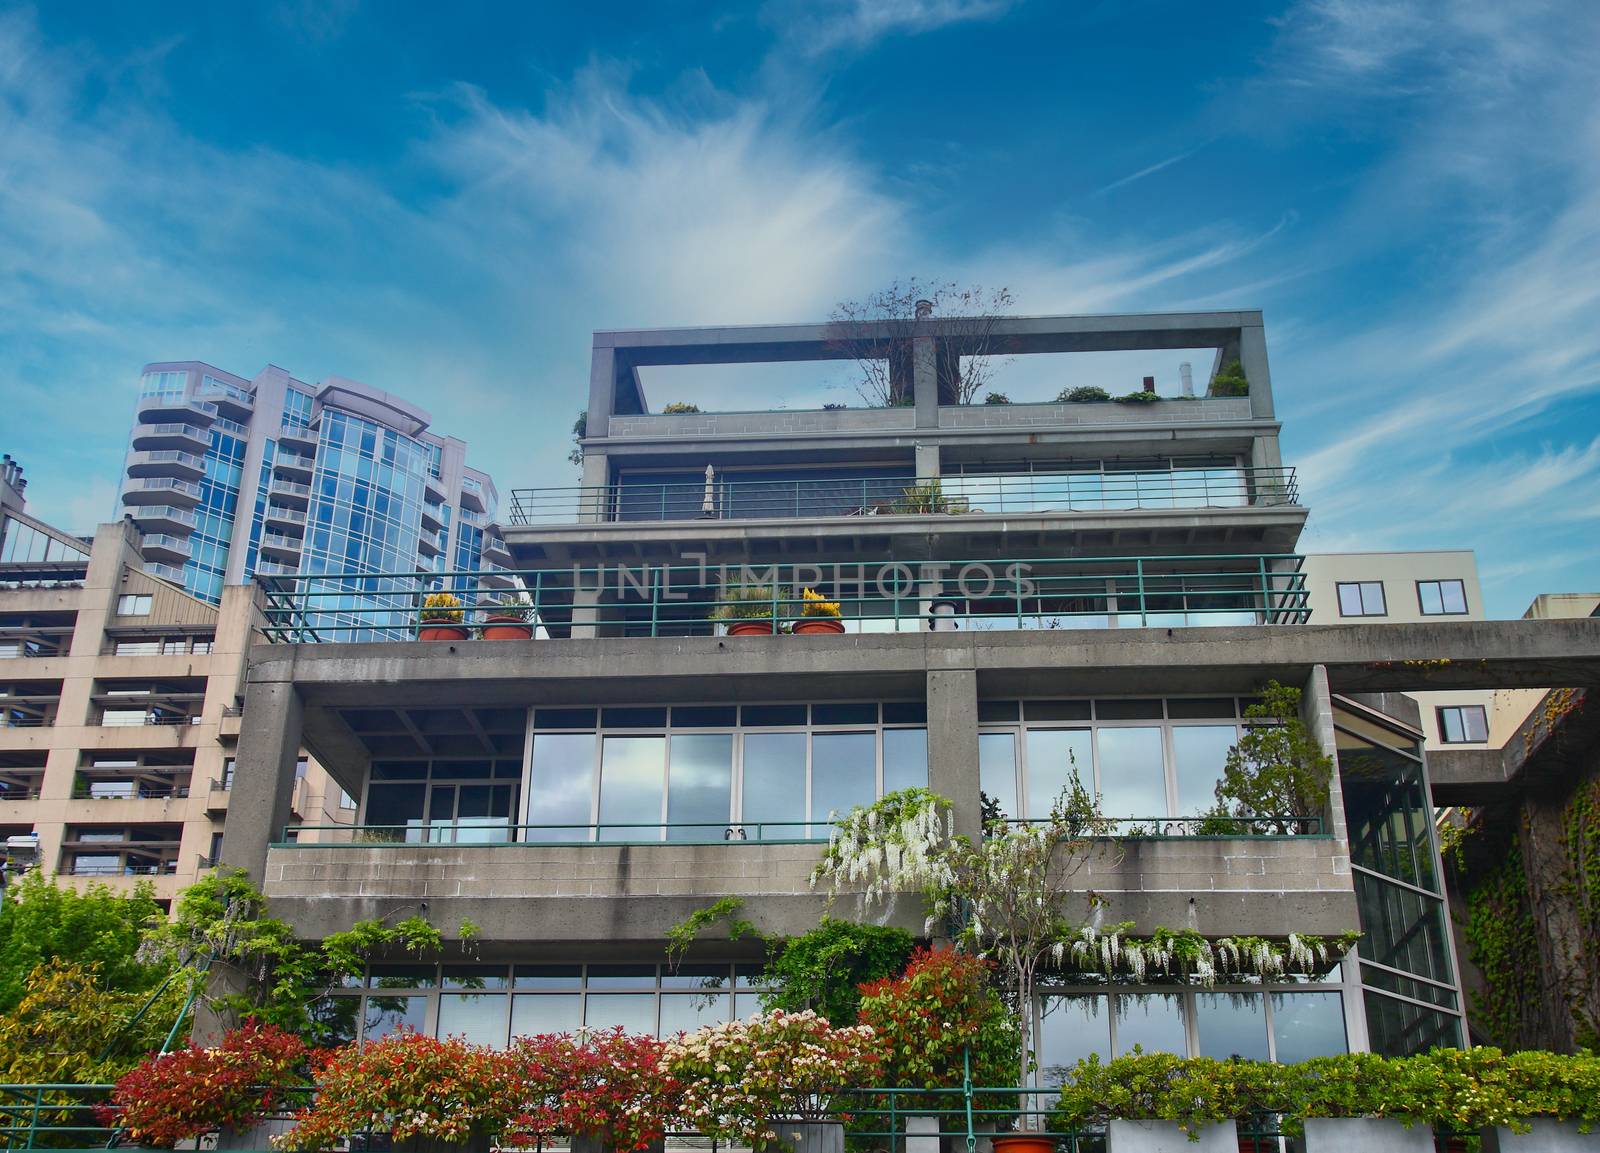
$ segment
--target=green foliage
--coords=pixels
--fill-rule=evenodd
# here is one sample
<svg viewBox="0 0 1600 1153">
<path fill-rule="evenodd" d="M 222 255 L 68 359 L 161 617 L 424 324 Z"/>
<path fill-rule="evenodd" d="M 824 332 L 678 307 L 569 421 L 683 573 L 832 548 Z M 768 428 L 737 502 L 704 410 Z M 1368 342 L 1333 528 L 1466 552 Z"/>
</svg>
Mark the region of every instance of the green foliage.
<svg viewBox="0 0 1600 1153">
<path fill-rule="evenodd" d="M 901 973 L 915 945 L 912 935 L 896 927 L 854 923 L 825 916 L 817 928 L 803 935 L 774 944 L 761 978 L 768 988 L 762 996 L 763 1008 L 797 1012 L 813 1009 L 835 1026 L 856 1025 L 861 995 L 859 985 Z"/>
<path fill-rule="evenodd" d="M 115 1079 L 137 1062 L 145 1052 L 161 1047 L 191 987 L 184 981 L 173 981 L 135 1023 L 134 1018 L 150 998 L 150 993 L 110 989 L 96 966 L 54 958 L 41 964 L 28 975 L 26 994 L 12 1010 L 0 1017 L 0 1084 L 46 1083 L 63 1084 L 101 1083 Z"/>
<path fill-rule="evenodd" d="M 569 452 L 568 459 L 573 465 L 581 467 L 584 457 L 582 441 L 587 435 L 587 410 L 582 410 L 578 414 L 572 426 L 572 438 L 574 446 Z"/>
<path fill-rule="evenodd" d="M 716 621 L 772 619 L 775 599 L 780 612 L 785 611 L 786 606 L 781 597 L 775 598 L 775 591 L 771 585 L 755 585 L 734 584 L 724 587 L 718 600 L 722 603 L 717 604 L 708 615 L 708 619 Z"/>
<path fill-rule="evenodd" d="M 1008 395 L 1003 393 L 991 391 L 985 395 L 984 402 L 985 405 L 1009 405 L 1011 401 Z"/>
<path fill-rule="evenodd" d="M 1234 359 L 1217 372 L 1211 382 L 1207 396 L 1218 397 L 1241 397 L 1249 395 L 1249 385 L 1240 360 Z"/>
<path fill-rule="evenodd" d="M 1538 956 L 1537 929 L 1529 904 L 1519 838 L 1512 834 L 1505 854 L 1484 876 L 1474 877 L 1466 894 L 1463 938 L 1469 959 L 1483 972 L 1484 987 L 1471 989 L 1473 1027 L 1494 1044 L 1507 1048 L 1521 1048 L 1530 1037 L 1530 1013 L 1536 1013 L 1540 1002 L 1539 966 L 1529 960 Z"/>
<path fill-rule="evenodd" d="M 1584 960 L 1583 969 L 1591 986 L 1586 990 L 1568 990 L 1568 998 L 1573 1007 L 1575 1032 L 1579 1044 L 1600 1050 L 1600 1021 L 1592 1013 L 1600 1009 L 1600 937 L 1600 778 L 1592 778 L 1577 789 L 1567 807 L 1564 832 L 1568 886 L 1578 927 L 1578 945 Z"/>
<path fill-rule="evenodd" d="M 675 401 L 667 404 L 660 410 L 664 414 L 696 414 L 701 412 L 698 406 L 692 403 Z"/>
<path fill-rule="evenodd" d="M 1287 833 L 1297 832 L 1297 822 L 1285 818 L 1322 814 L 1326 808 L 1333 763 L 1299 715 L 1300 690 L 1272 681 L 1265 684 L 1260 701 L 1246 708 L 1247 733 L 1228 751 L 1223 777 L 1216 787 L 1216 805 L 1198 831 L 1215 835 L 1234 835 L 1247 831 Z M 1277 821 L 1239 823 L 1236 818 L 1280 817 Z"/>
<path fill-rule="evenodd" d="M 1147 937 L 1128 936 L 1132 921 L 1103 929 L 1085 926 L 1065 950 L 1057 966 L 1063 972 L 1092 973 L 1107 977 L 1130 977 L 1139 982 L 1161 979 L 1210 986 L 1220 979 L 1257 977 L 1272 978 L 1293 974 L 1322 976 L 1361 939 L 1358 931 L 1324 937 L 1290 932 L 1284 939 L 1239 935 L 1208 939 L 1193 929 L 1172 930 L 1159 926 Z"/>
<path fill-rule="evenodd" d="M 41 963 L 57 961 L 94 967 L 96 987 L 108 993 L 150 991 L 166 976 L 162 968 L 141 962 L 135 953 L 147 926 L 163 918 L 147 883 L 141 883 L 129 893 L 119 893 L 102 884 L 92 884 L 81 890 L 58 885 L 39 870 L 32 870 L 8 886 L 0 913 L 0 1014 L 13 1012 L 29 990 L 30 975 Z"/>
<path fill-rule="evenodd" d="M 1065 389 L 1056 397 L 1057 403 L 1087 403 L 1111 401 L 1111 396 L 1107 390 L 1094 386 L 1079 386 L 1071 389 Z"/>
<path fill-rule="evenodd" d="M 665 934 L 667 940 L 666 957 L 674 972 L 701 932 L 722 921 L 728 922 L 728 939 L 735 942 L 747 936 L 759 936 L 754 923 L 736 916 L 744 904 L 742 897 L 724 896 L 712 904 L 693 911 L 685 920 L 669 928 Z"/>
<path fill-rule="evenodd" d="M 1229 1120 L 1244 1120 L 1259 1114 L 1286 1111 L 1291 1099 L 1291 1076 L 1286 1067 L 1264 1062 L 1220 1061 L 1209 1058 L 1183 1058 L 1167 1053 L 1143 1053 L 1136 1048 L 1135 1052 L 1103 1064 L 1094 1056 L 1075 1066 L 1050 1117 L 1050 1130 L 1063 1131 L 1116 1119 L 1146 1119 L 1174 1121 L 1195 1141 L 1202 1126 Z"/>
<path fill-rule="evenodd" d="M 1163 399 L 1158 393 L 1147 391 L 1141 389 L 1113 398 L 1115 402 L 1121 404 L 1146 405 L 1155 403 Z"/>
<path fill-rule="evenodd" d="M 932 513 L 945 513 L 951 511 L 951 500 L 942 493 L 942 481 L 936 478 L 922 483 L 912 485 L 904 489 L 900 498 L 896 500 L 891 509 L 895 513 L 913 514 Z"/>
</svg>

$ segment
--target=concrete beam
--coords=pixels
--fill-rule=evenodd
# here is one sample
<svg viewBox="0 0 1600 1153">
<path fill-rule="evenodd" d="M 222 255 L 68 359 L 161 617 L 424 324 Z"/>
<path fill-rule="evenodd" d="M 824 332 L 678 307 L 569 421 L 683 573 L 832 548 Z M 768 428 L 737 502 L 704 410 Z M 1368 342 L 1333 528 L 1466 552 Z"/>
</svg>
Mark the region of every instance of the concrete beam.
<svg viewBox="0 0 1600 1153">
<path fill-rule="evenodd" d="M 929 789 L 953 801 L 956 834 L 976 838 L 982 834 L 978 748 L 978 685 L 974 669 L 930 670 L 926 681 Z"/>
<path fill-rule="evenodd" d="M 1546 789 L 1578 778 L 1593 761 L 1595 748 L 1600 748 L 1600 705 L 1592 692 L 1562 692 L 1545 697 L 1500 749 L 1444 750 L 1428 753 L 1428 769 L 1436 804 L 1480 805 Z"/>
<path fill-rule="evenodd" d="M 301 744 L 304 709 L 301 698 L 292 683 L 266 680 L 248 683 L 228 817 L 221 853 L 222 864 L 244 869 L 258 885 L 265 879 L 268 845 L 290 821 L 294 774 Z"/>
</svg>

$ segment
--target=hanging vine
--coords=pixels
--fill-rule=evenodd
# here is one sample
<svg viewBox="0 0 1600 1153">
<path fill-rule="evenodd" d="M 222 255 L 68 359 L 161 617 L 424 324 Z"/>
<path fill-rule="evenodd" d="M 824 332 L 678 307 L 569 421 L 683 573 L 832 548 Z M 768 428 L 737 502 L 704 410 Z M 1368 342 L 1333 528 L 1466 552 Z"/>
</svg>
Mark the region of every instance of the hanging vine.
<svg viewBox="0 0 1600 1153">
<path fill-rule="evenodd" d="M 1600 777 L 1589 781 L 1575 792 L 1567 808 L 1564 841 L 1570 878 L 1571 896 L 1578 923 L 1584 968 L 1591 982 L 1600 981 Z M 1600 1000 L 1591 988 L 1587 997 L 1580 995 L 1573 997 L 1577 1043 L 1592 1047 L 1600 1043 L 1600 1020 L 1595 1019 L 1591 1009 Z"/>
<path fill-rule="evenodd" d="M 1540 981 L 1536 927 L 1527 896 L 1527 885 L 1519 839 L 1513 835 L 1503 856 L 1491 871 L 1475 879 L 1467 897 L 1467 917 L 1462 931 L 1470 959 L 1484 975 L 1484 988 L 1471 990 L 1474 1025 L 1489 1043 L 1508 1049 L 1519 1049 L 1536 1040 L 1528 1032 L 1528 1018 L 1540 1003 Z"/>
<path fill-rule="evenodd" d="M 1218 980 L 1236 976 L 1257 976 L 1268 979 L 1294 975 L 1317 976 L 1325 974 L 1359 941 L 1359 932 L 1327 937 L 1289 933 L 1285 939 L 1239 936 L 1208 939 L 1192 929 L 1172 930 L 1159 926 L 1147 937 L 1130 937 L 1131 921 L 1105 929 L 1082 927 L 1077 938 L 1056 957 L 1060 970 L 1067 973 L 1092 973 L 1107 977 L 1129 977 L 1138 982 L 1167 978 L 1208 987 Z"/>
</svg>

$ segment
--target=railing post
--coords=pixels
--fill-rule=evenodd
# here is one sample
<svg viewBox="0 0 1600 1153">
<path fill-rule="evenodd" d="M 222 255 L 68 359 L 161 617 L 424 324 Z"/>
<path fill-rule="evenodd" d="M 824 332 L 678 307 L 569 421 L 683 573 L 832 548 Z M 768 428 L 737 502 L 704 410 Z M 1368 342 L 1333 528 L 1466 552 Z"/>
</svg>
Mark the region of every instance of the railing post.
<svg viewBox="0 0 1600 1153">
<path fill-rule="evenodd" d="M 1143 558 L 1136 558 L 1136 573 L 1140 615 L 1141 619 L 1141 627 L 1148 627 L 1148 610 L 1143 565 Z"/>
<path fill-rule="evenodd" d="M 963 1046 L 963 1090 L 966 1130 L 965 1140 L 968 1153 L 973 1153 L 976 1146 L 976 1137 L 973 1120 L 973 1094 L 970 1067 L 970 1050 Z"/>
<path fill-rule="evenodd" d="M 1266 566 L 1266 558 L 1263 556 L 1258 558 L 1258 569 L 1261 588 L 1262 606 L 1262 618 L 1264 624 L 1270 622 L 1270 616 L 1268 612 L 1268 582 Z"/>
</svg>

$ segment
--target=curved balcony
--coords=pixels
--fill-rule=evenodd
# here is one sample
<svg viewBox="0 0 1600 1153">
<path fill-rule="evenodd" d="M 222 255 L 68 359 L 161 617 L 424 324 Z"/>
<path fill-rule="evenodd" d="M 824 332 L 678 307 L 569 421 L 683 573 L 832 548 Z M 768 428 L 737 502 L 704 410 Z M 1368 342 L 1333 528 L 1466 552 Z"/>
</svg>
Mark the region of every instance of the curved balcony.
<svg viewBox="0 0 1600 1153">
<path fill-rule="evenodd" d="M 254 410 L 254 394 L 236 386 L 207 377 L 199 390 L 200 394 L 216 405 L 220 413 L 238 419 L 248 419 Z"/>
<path fill-rule="evenodd" d="M 123 503 L 130 505 L 160 505 L 173 504 L 190 507 L 197 505 L 202 498 L 202 491 L 199 485 L 190 481 L 167 477 L 129 478 L 125 483 L 121 496 Z"/>
<path fill-rule="evenodd" d="M 124 513 L 132 517 L 143 532 L 155 532 L 192 529 L 196 526 L 197 520 L 195 513 L 190 510 L 169 505 L 125 507 Z"/>
<path fill-rule="evenodd" d="M 145 564 L 145 571 L 152 575 L 179 585 L 184 585 L 184 566 L 156 562 Z"/>
<path fill-rule="evenodd" d="M 135 477 L 165 476 L 197 481 L 205 473 L 205 463 L 203 456 L 180 450 L 162 449 L 146 451 L 136 451 L 130 455 L 127 464 L 128 475 Z"/>
<path fill-rule="evenodd" d="M 139 424 L 134 428 L 130 446 L 136 450 L 178 449 L 202 453 L 209 447 L 210 438 L 207 430 L 199 425 L 186 422 L 166 422 L 155 424 Z"/>
<path fill-rule="evenodd" d="M 424 555 L 430 557 L 439 555 L 443 550 L 443 542 L 441 534 L 425 530 L 418 537 L 418 552 Z"/>
<path fill-rule="evenodd" d="M 208 424 L 218 415 L 217 405 L 208 401 L 187 397 L 183 392 L 160 392 L 140 397 L 137 408 L 138 418 L 141 423 L 161 423 L 172 422 L 180 418 L 187 422 L 199 421 Z"/>
<path fill-rule="evenodd" d="M 141 551 L 147 561 L 175 562 L 180 566 L 191 557 L 191 545 L 188 537 L 159 533 L 144 535 L 141 544 Z"/>
<path fill-rule="evenodd" d="M 479 513 L 488 513 L 488 508 L 482 488 L 481 483 L 470 478 L 464 478 L 461 487 L 461 503 L 463 507 Z"/>
<path fill-rule="evenodd" d="M 425 501 L 422 506 L 421 513 L 421 520 L 424 527 L 436 530 L 443 528 L 444 524 L 442 506 L 429 503 Z"/>
<path fill-rule="evenodd" d="M 269 503 L 265 512 L 265 523 L 279 533 L 292 536 L 303 536 L 305 526 L 307 522 L 307 514 L 304 510 Z"/>
</svg>

